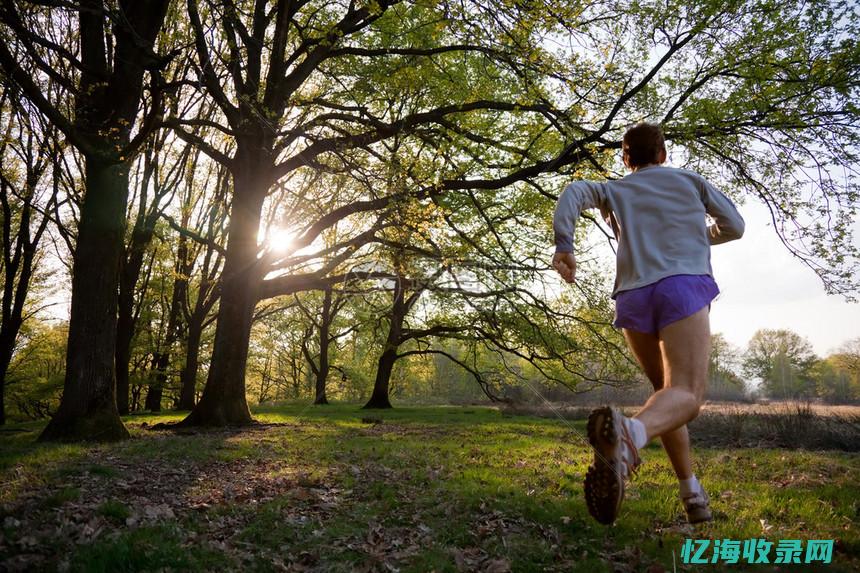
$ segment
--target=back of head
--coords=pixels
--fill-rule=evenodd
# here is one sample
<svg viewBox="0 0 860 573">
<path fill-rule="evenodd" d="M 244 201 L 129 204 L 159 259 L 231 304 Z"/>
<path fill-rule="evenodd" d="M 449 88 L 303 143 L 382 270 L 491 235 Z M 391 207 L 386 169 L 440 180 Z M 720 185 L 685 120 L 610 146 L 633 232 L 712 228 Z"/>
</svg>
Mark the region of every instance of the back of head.
<svg viewBox="0 0 860 573">
<path fill-rule="evenodd" d="M 665 142 L 663 132 L 659 125 L 643 122 L 629 128 L 623 136 L 622 149 L 625 162 L 630 168 L 634 169 L 648 165 L 660 163 L 661 152 L 665 151 Z"/>
</svg>

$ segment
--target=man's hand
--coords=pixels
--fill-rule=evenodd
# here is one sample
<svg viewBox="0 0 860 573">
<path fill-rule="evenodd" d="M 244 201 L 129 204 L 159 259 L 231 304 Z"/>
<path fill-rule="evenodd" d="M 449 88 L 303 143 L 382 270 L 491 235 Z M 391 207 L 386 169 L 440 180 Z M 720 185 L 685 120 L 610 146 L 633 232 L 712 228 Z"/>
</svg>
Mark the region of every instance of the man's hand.
<svg viewBox="0 0 860 573">
<path fill-rule="evenodd" d="M 573 283 L 575 279 L 576 267 L 576 260 L 573 253 L 556 253 L 553 257 L 553 266 L 565 281 L 569 283 Z"/>
</svg>

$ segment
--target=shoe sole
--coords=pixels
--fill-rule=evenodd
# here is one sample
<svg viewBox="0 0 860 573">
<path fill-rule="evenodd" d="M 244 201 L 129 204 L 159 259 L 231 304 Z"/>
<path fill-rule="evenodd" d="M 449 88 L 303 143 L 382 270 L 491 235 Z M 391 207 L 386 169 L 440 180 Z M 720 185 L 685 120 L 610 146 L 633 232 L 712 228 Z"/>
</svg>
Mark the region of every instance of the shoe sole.
<svg viewBox="0 0 860 573">
<path fill-rule="evenodd" d="M 608 525 L 614 522 L 618 515 L 624 494 L 624 483 L 612 463 L 615 456 L 615 450 L 619 445 L 619 437 L 613 421 L 613 413 L 610 407 L 602 407 L 595 410 L 588 417 L 587 430 L 589 441 L 595 452 L 593 465 L 587 470 L 584 489 L 588 511 L 599 523 Z"/>
<path fill-rule="evenodd" d="M 691 518 L 688 514 L 688 522 L 692 525 L 703 523 L 706 523 L 712 521 L 713 519 L 712 515 L 708 515 L 707 517 L 695 518 Z"/>
</svg>

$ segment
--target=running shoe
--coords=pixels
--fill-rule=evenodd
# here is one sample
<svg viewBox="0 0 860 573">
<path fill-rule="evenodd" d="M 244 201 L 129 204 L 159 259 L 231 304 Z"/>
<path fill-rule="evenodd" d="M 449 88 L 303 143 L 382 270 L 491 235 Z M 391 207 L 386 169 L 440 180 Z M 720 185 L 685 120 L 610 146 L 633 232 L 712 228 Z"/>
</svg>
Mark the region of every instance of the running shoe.
<svg viewBox="0 0 860 573">
<path fill-rule="evenodd" d="M 586 475 L 585 484 L 585 495 L 589 513 L 599 522 L 606 525 L 613 523 L 619 514 L 625 491 L 625 482 L 637 469 L 641 461 L 623 416 L 617 408 L 601 407 L 593 411 L 589 417 L 587 427 L 589 441 L 594 451 L 594 460 Z"/>
<path fill-rule="evenodd" d="M 700 493 L 695 493 L 681 497 L 688 519 L 689 523 L 694 524 L 710 521 L 713 519 L 709 504 L 709 497 L 703 489 Z"/>
</svg>

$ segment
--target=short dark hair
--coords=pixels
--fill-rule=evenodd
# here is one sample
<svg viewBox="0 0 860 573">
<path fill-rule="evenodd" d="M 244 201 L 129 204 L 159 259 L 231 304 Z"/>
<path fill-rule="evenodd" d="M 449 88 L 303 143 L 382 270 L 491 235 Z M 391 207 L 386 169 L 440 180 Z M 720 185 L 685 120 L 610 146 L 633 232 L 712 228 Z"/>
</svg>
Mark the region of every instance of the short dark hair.
<svg viewBox="0 0 860 573">
<path fill-rule="evenodd" d="M 628 164 L 632 167 L 641 167 L 646 165 L 658 163 L 660 152 L 665 150 L 665 141 L 662 129 L 659 125 L 643 122 L 629 128 L 623 136 L 622 147 L 623 154 L 627 157 Z"/>
</svg>

